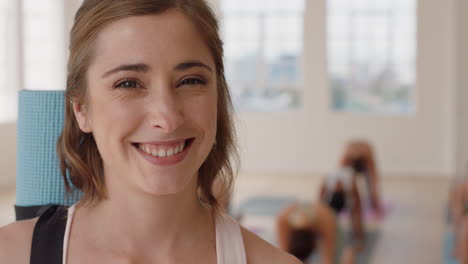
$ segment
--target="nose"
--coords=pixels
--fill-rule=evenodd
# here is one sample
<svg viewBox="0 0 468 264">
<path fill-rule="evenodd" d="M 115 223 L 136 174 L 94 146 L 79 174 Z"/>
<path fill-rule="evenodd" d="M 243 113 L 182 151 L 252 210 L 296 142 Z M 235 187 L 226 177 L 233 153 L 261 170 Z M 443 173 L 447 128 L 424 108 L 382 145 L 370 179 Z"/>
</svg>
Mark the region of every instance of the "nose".
<svg viewBox="0 0 468 264">
<path fill-rule="evenodd" d="M 175 93 L 169 89 L 165 89 L 165 90 L 154 93 L 150 96 L 147 105 L 149 121 L 152 127 L 162 130 L 167 133 L 173 132 L 183 124 L 184 120 L 182 112 L 182 107 L 180 101 Z"/>
</svg>

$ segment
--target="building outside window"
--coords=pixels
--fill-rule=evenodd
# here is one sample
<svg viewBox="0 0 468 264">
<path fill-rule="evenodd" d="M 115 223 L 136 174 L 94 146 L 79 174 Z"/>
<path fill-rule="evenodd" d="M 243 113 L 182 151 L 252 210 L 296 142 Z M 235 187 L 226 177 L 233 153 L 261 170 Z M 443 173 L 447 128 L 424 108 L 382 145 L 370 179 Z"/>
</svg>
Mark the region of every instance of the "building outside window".
<svg viewBox="0 0 468 264">
<path fill-rule="evenodd" d="M 235 105 L 239 110 L 268 111 L 293 109 L 298 107 L 301 102 L 301 90 L 303 75 L 302 57 L 303 45 L 303 25 L 305 4 L 303 0 L 292 0 L 288 1 L 276 0 L 221 0 L 221 23 L 223 39 L 225 46 L 225 63 L 226 77 L 233 96 Z"/>
<path fill-rule="evenodd" d="M 414 108 L 416 68 L 415 64 L 416 48 L 416 0 L 327 0 L 327 37 L 328 71 L 331 89 L 331 103 L 333 111 L 346 112 L 396 114 L 406 114 L 414 112 Z"/>
</svg>

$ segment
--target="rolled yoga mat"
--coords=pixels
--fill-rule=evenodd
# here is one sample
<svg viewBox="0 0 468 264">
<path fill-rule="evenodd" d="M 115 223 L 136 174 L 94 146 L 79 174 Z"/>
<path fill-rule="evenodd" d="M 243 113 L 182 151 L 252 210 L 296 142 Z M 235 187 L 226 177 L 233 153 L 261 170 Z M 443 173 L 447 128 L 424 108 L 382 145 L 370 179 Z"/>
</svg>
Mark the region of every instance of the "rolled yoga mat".
<svg viewBox="0 0 468 264">
<path fill-rule="evenodd" d="M 56 152 L 56 142 L 63 128 L 64 110 L 64 91 L 35 91 L 23 90 L 19 92 L 19 101 L 17 131 L 17 158 L 16 181 L 16 219 L 21 220 L 31 218 L 40 214 L 46 206 L 53 204 L 71 205 L 80 199 L 81 193 L 75 190 L 67 197 L 64 182 L 60 172 L 59 161 Z"/>
</svg>

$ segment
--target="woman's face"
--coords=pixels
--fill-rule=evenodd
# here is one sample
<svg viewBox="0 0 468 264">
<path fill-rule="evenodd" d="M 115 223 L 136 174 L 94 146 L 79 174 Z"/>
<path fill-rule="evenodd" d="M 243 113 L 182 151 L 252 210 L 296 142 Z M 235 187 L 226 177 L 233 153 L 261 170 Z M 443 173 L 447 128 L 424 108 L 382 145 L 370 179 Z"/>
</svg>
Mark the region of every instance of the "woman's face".
<svg viewBox="0 0 468 264">
<path fill-rule="evenodd" d="M 92 132 L 103 160 L 106 186 L 116 186 L 135 187 L 139 190 L 155 195 L 161 195 L 177 193 L 189 185 L 196 186 L 197 171 L 208 156 L 215 140 L 217 113 L 217 79 L 215 65 L 211 53 L 194 24 L 179 11 L 171 10 L 160 15 L 131 17 L 119 20 L 107 26 L 99 33 L 95 43 L 94 56 L 87 73 L 87 97 L 83 106 L 73 105 L 81 129 L 86 132 Z"/>
</svg>

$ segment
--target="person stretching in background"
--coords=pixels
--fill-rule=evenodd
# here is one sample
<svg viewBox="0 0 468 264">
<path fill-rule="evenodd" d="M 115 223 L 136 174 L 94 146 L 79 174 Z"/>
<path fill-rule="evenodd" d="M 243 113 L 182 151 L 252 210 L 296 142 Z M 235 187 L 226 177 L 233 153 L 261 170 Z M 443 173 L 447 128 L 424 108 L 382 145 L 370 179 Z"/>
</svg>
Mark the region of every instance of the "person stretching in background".
<svg viewBox="0 0 468 264">
<path fill-rule="evenodd" d="M 355 175 L 361 175 L 365 177 L 370 197 L 371 206 L 378 215 L 382 215 L 382 206 L 379 192 L 378 183 L 379 177 L 377 168 L 376 164 L 375 155 L 371 144 L 365 141 L 359 140 L 354 140 L 349 142 L 346 147 L 340 162 L 340 167 L 349 167 L 353 168 Z"/>
<path fill-rule="evenodd" d="M 362 249 L 364 242 L 364 232 L 361 200 L 356 181 L 355 173 L 351 167 L 343 167 L 331 173 L 327 174 L 322 185 L 320 193 L 320 200 L 330 206 L 337 215 L 345 209 L 349 210 L 351 217 L 353 239 L 354 245 L 358 249 Z"/>
<path fill-rule="evenodd" d="M 456 259 L 459 260 L 459 264 L 468 264 L 468 181 L 463 181 L 455 186 L 451 192 L 450 203 L 450 213 L 453 220 L 454 231 L 455 237 L 455 250 L 454 254 Z"/>
<path fill-rule="evenodd" d="M 352 247 L 344 248 L 343 246 L 342 231 L 337 224 L 336 217 L 331 208 L 321 201 L 316 203 L 293 203 L 287 206 L 277 217 L 277 230 L 279 247 L 296 257 L 305 264 L 315 252 L 319 254 L 320 263 L 325 264 L 339 263 L 344 264 L 353 264 L 354 253 Z"/>
</svg>

